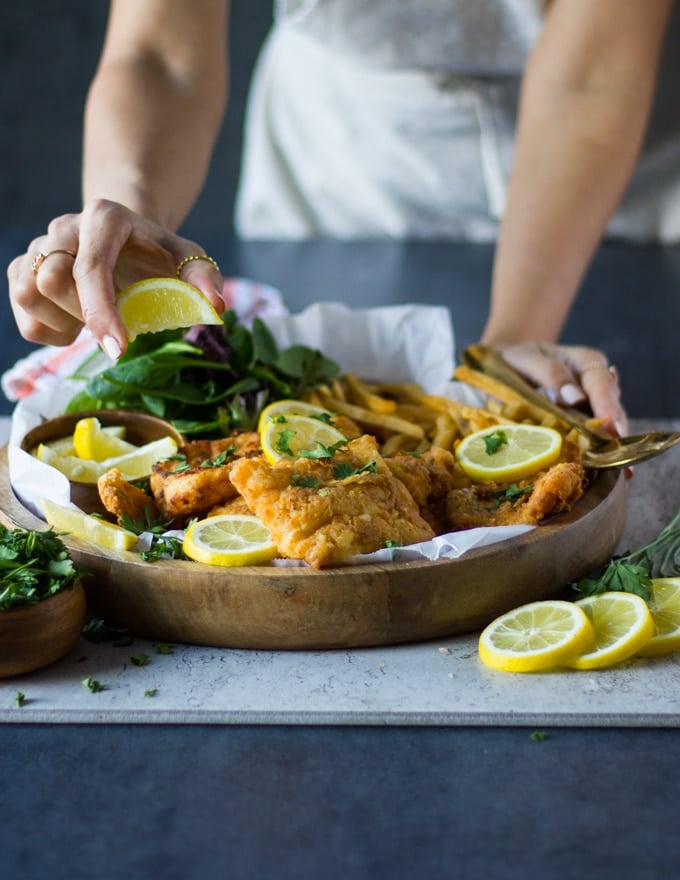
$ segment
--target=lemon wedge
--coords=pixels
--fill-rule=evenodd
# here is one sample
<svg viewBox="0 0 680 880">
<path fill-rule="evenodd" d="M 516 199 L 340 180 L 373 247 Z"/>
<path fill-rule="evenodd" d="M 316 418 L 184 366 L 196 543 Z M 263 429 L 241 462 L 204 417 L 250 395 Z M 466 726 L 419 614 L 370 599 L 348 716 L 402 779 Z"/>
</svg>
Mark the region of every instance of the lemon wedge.
<svg viewBox="0 0 680 880">
<path fill-rule="evenodd" d="M 151 473 L 153 466 L 156 462 L 173 456 L 177 451 L 177 443 L 172 437 L 166 436 L 134 448 L 132 452 L 106 459 L 100 463 L 105 471 L 116 467 L 127 480 L 139 479 L 147 476 Z"/>
<path fill-rule="evenodd" d="M 299 457 L 305 453 L 312 453 L 319 449 L 319 445 L 329 447 L 347 442 L 345 435 L 332 425 L 313 417 L 291 414 L 282 419 L 267 419 L 260 433 L 261 446 L 266 460 L 272 464 L 283 459 L 291 459 Z"/>
<path fill-rule="evenodd" d="M 85 513 L 79 509 L 60 505 L 46 498 L 40 498 L 39 505 L 48 524 L 58 531 L 69 534 L 102 547 L 115 550 L 130 550 L 137 543 L 137 535 L 121 527 Z"/>
<path fill-rule="evenodd" d="M 474 480 L 505 482 L 521 479 L 549 466 L 558 459 L 562 445 L 562 436 L 558 431 L 545 426 L 518 424 L 502 424 L 472 433 L 462 439 L 455 449 L 456 457 L 466 475 Z"/>
<path fill-rule="evenodd" d="M 593 627 L 595 636 L 594 643 L 587 651 L 567 661 L 566 665 L 578 669 L 596 669 L 610 666 L 622 662 L 640 651 L 653 635 L 654 627 L 652 615 L 648 606 L 644 599 L 635 594 L 623 592 L 606 592 L 579 599 L 575 604 L 585 612 Z"/>
<path fill-rule="evenodd" d="M 150 333 L 196 325 L 218 325 L 222 323 L 222 318 L 202 292 L 194 286 L 178 279 L 170 277 L 166 278 L 151 278 L 136 282 L 120 291 L 117 296 L 116 304 L 130 342 L 139 334 Z"/>
<path fill-rule="evenodd" d="M 183 542 L 183 550 L 186 556 L 195 561 L 210 565 L 221 566 L 233 566 L 256 565 L 271 561 L 277 554 L 277 548 L 267 529 L 255 515 L 233 515 L 220 515 L 197 521 L 191 525 L 185 534 Z"/>
<path fill-rule="evenodd" d="M 73 434 L 73 446 L 75 453 L 79 458 L 99 462 L 109 458 L 119 456 L 134 451 L 137 447 L 111 432 L 106 432 L 96 417 L 88 417 L 77 420 Z"/>
<path fill-rule="evenodd" d="M 489 624 L 480 635 L 478 648 L 480 659 L 488 666 L 497 670 L 512 672 L 533 672 L 560 666 L 589 648 L 594 638 L 593 628 L 585 612 L 574 603 L 561 600 L 545 600 L 522 605 L 501 615 Z"/>
<path fill-rule="evenodd" d="M 652 580 L 650 600 L 648 604 L 654 623 L 654 634 L 637 652 L 638 656 L 648 657 L 664 655 L 680 649 L 680 578 L 656 578 Z"/>
<path fill-rule="evenodd" d="M 47 444 L 40 444 L 34 453 L 37 459 L 61 472 L 72 482 L 83 483 L 96 483 L 99 477 L 106 469 L 104 464 L 79 458 L 73 449 L 73 454 L 67 454 L 58 450 Z"/>
<path fill-rule="evenodd" d="M 301 415 L 311 417 L 329 416 L 332 415 L 322 408 L 301 400 L 291 399 L 282 399 L 273 402 L 266 406 L 262 411 L 259 418 L 257 430 L 261 432 L 267 423 L 271 421 L 281 421 L 291 416 L 297 416 Z"/>
<path fill-rule="evenodd" d="M 155 462 L 169 457 L 177 452 L 177 443 L 172 437 L 166 436 L 138 447 L 133 447 L 131 452 L 98 461 L 81 458 L 75 455 L 62 454 L 45 444 L 40 444 L 35 452 L 36 457 L 41 461 L 57 469 L 73 482 L 86 483 L 96 483 L 100 476 L 111 468 L 118 468 L 125 479 L 131 480 L 145 477 L 149 475 Z"/>
</svg>

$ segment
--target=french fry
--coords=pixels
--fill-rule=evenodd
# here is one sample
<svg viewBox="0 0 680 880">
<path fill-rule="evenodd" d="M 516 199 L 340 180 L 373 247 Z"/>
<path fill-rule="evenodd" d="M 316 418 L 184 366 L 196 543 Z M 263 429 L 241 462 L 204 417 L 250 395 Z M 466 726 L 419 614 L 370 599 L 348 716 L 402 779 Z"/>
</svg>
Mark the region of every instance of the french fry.
<svg viewBox="0 0 680 880">
<path fill-rule="evenodd" d="M 402 433 L 419 440 L 425 439 L 425 432 L 422 426 L 409 422 L 404 419 L 388 414 L 375 413 L 363 407 L 323 394 L 324 406 L 331 410 L 348 416 L 360 424 L 380 429 L 387 432 Z"/>
<path fill-rule="evenodd" d="M 451 449 L 458 432 L 457 426 L 453 421 L 448 414 L 440 414 L 436 420 L 436 428 L 435 433 L 432 439 L 432 445 L 441 447 L 447 449 Z"/>
<path fill-rule="evenodd" d="M 372 392 L 367 384 L 361 380 L 353 373 L 348 373 L 343 376 L 343 382 L 347 389 L 347 398 L 350 402 L 355 403 L 377 413 L 394 413 L 396 409 L 397 405 L 395 401 Z"/>
<path fill-rule="evenodd" d="M 387 395 L 394 398 L 398 401 L 405 400 L 415 403 L 420 403 L 424 393 L 423 389 L 418 383 L 410 382 L 404 383 L 377 383 L 374 387 L 374 392 L 383 395 Z"/>
</svg>

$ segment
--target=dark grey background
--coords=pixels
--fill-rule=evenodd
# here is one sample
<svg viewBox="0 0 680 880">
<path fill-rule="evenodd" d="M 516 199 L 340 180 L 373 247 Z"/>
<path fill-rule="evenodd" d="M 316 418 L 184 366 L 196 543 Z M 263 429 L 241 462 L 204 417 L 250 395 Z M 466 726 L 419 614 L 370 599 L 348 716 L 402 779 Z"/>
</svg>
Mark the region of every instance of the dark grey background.
<svg viewBox="0 0 680 880">
<path fill-rule="evenodd" d="M 51 218 L 62 213 L 79 210 L 82 111 L 87 88 L 97 62 L 105 30 L 108 4 L 102 0 L 39 0 L 32 2 L 5 2 L 0 19 L 0 53 L 2 72 L 0 91 L 0 154 L 2 161 L 0 183 L 0 233 L 10 231 L 26 235 L 28 240 L 41 233 Z M 272 0 L 232 0 L 231 37 L 231 100 L 208 183 L 186 226 L 197 239 L 218 229 L 231 230 L 231 209 L 238 172 L 243 110 L 251 70 L 258 49 L 272 20 Z"/>
</svg>

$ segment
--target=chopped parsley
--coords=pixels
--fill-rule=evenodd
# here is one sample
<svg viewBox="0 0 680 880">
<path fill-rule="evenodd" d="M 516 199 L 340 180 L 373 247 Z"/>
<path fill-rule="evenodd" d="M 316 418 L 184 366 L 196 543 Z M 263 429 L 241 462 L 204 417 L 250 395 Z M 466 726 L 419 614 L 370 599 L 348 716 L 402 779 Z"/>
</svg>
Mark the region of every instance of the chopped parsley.
<svg viewBox="0 0 680 880">
<path fill-rule="evenodd" d="M 490 456 L 498 452 L 501 447 L 508 444 L 508 438 L 506 433 L 502 429 L 498 429 L 482 437 L 484 443 L 486 454 Z"/>
<path fill-rule="evenodd" d="M 320 483 L 320 481 L 312 475 L 305 475 L 293 474 L 291 477 L 291 483 L 292 485 L 304 488 L 316 488 Z"/>
<path fill-rule="evenodd" d="M 371 460 L 364 465 L 358 468 L 354 468 L 350 465 L 346 463 L 338 463 L 333 466 L 333 474 L 336 479 L 341 480 L 364 473 L 377 473 L 377 464 L 375 460 Z"/>
<path fill-rule="evenodd" d="M 82 685 L 93 693 L 97 693 L 105 690 L 105 686 L 99 681 L 91 676 L 89 676 L 82 681 Z"/>
<path fill-rule="evenodd" d="M 210 468 L 219 467 L 225 465 L 232 456 L 236 453 L 237 449 L 235 445 L 232 445 L 213 458 L 209 458 L 201 462 L 201 467 Z"/>
<path fill-rule="evenodd" d="M 518 484 L 514 483 L 506 487 L 492 492 L 492 496 L 496 502 L 496 506 L 500 506 L 504 502 L 514 503 L 519 500 L 524 496 L 530 494 L 533 490 L 534 484 L 530 483 L 521 488 Z"/>
<path fill-rule="evenodd" d="M 85 571 L 76 567 L 59 535 L 51 529 L 47 531 L 29 531 L 21 529 L 10 529 L 0 525 L 0 611 L 35 604 L 61 591 L 78 579 Z"/>
</svg>

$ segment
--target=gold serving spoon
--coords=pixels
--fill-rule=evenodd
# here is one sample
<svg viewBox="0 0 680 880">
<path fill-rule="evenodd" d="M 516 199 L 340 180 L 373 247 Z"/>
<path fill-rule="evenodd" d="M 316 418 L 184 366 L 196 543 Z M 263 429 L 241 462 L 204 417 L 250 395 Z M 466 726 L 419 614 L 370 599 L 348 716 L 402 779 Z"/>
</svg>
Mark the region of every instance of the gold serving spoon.
<svg viewBox="0 0 680 880">
<path fill-rule="evenodd" d="M 658 455 L 680 442 L 680 432 L 654 432 L 617 438 L 604 436 L 586 427 L 579 417 L 560 407 L 535 389 L 527 382 L 492 348 L 481 345 L 474 345 L 463 350 L 462 362 L 471 369 L 489 376 L 517 392 L 532 404 L 556 416 L 581 433 L 589 441 L 589 448 L 583 452 L 583 466 L 596 469 L 613 468 L 632 465 Z"/>
</svg>

